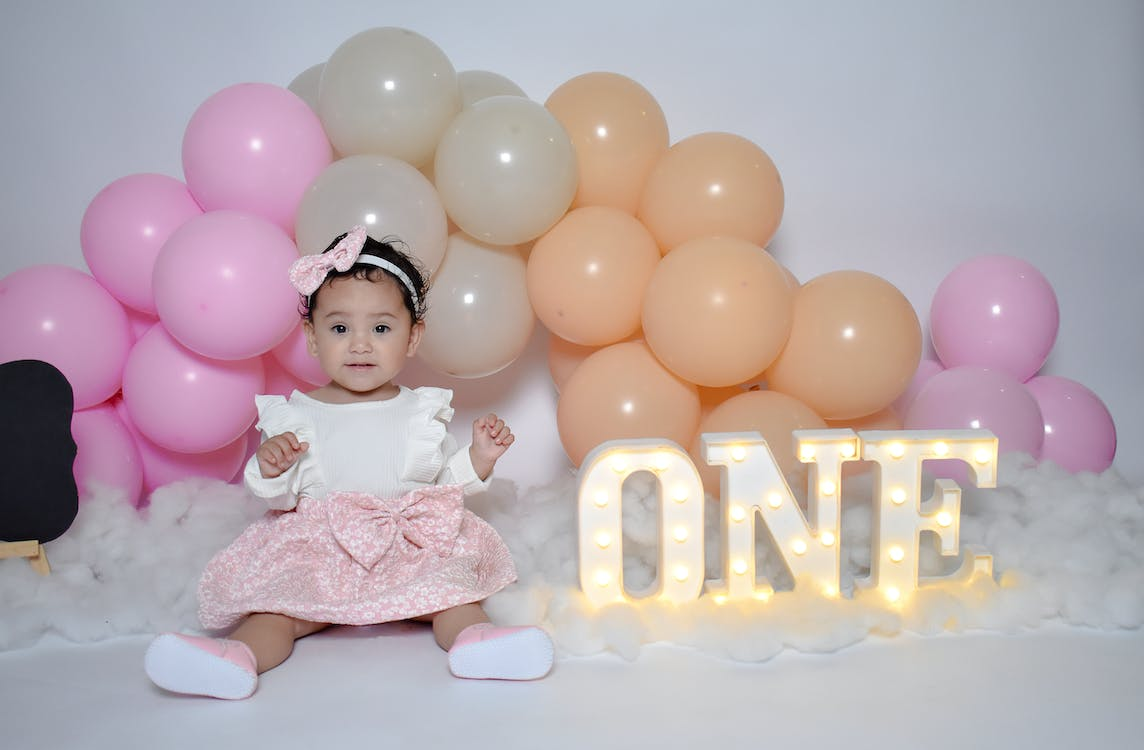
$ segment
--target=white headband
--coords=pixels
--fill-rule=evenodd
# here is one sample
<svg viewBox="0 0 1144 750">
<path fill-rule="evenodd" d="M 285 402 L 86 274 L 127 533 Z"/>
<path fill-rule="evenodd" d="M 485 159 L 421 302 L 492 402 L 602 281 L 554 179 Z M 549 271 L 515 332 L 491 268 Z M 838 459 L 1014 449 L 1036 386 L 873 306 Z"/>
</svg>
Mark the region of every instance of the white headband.
<svg viewBox="0 0 1144 750">
<path fill-rule="evenodd" d="M 411 296 L 414 309 L 418 308 L 419 298 L 412 281 L 406 273 L 395 264 L 388 260 L 375 256 L 367 254 L 363 254 L 358 256 L 355 262 L 359 264 L 365 264 L 375 266 L 383 269 L 394 275 L 405 287 Z"/>
</svg>

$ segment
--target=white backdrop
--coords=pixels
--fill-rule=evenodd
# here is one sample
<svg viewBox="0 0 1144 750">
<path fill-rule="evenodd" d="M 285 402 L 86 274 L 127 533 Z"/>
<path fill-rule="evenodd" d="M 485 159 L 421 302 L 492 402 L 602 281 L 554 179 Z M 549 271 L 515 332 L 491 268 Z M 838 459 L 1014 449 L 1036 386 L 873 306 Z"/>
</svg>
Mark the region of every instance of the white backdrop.
<svg viewBox="0 0 1144 750">
<path fill-rule="evenodd" d="M 1095 391 L 1113 412 L 1120 439 L 1116 466 L 1132 479 L 1144 479 L 1144 419 L 1137 390 L 1144 364 L 1140 327 L 1144 313 L 1144 5 L 1136 0 L 924 2 L 651 2 L 584 0 L 566 5 L 518 0 L 451 2 L 248 0 L 53 2 L 6 0 L 0 12 L 0 158 L 4 179 L 0 213 L 0 277 L 30 264 L 53 262 L 84 268 L 78 230 L 86 205 L 103 186 L 127 174 L 156 171 L 182 179 L 180 152 L 183 129 L 197 106 L 214 92 L 241 81 L 286 84 L 355 33 L 376 26 L 404 26 L 435 41 L 459 70 L 484 69 L 506 75 L 541 103 L 561 82 L 590 71 L 620 72 L 647 87 L 665 111 L 673 142 L 701 131 L 729 131 L 750 139 L 772 155 L 786 185 L 786 214 L 770 250 L 803 281 L 832 270 L 869 270 L 901 288 L 926 323 L 935 287 L 959 262 L 980 254 L 1005 253 L 1030 261 L 1051 281 L 1061 305 L 1061 332 L 1044 372 L 1074 378 Z M 461 419 L 490 407 L 502 412 L 522 437 L 497 470 L 523 486 L 545 483 L 568 467 L 555 428 L 555 399 L 545 365 L 546 335 L 540 328 L 526 355 L 500 374 L 478 381 L 453 381 L 416 369 L 404 382 L 448 384 L 457 389 Z"/>
</svg>

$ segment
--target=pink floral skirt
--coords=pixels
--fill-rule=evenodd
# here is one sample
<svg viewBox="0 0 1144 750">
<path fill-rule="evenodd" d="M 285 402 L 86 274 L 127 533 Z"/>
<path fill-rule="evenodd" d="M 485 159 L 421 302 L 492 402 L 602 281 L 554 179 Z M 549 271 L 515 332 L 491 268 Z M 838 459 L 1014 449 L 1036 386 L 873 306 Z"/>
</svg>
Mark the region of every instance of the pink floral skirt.
<svg viewBox="0 0 1144 750">
<path fill-rule="evenodd" d="M 492 526 L 464 508 L 460 485 L 426 487 L 391 500 L 363 493 L 335 492 L 320 500 L 302 496 L 293 511 L 273 511 L 250 525 L 233 543 L 209 562 L 199 584 L 199 618 L 206 629 L 226 629 L 251 613 L 278 613 L 313 622 L 352 625 L 375 624 L 430 614 L 462 604 L 481 601 L 516 580 L 516 571 L 508 550 Z"/>
</svg>

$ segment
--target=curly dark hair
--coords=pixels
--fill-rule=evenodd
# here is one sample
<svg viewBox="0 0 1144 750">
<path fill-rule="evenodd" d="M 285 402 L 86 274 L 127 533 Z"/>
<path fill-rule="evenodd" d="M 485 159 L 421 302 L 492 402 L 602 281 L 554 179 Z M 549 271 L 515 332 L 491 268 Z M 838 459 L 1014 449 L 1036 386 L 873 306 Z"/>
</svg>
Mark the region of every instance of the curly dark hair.
<svg viewBox="0 0 1144 750">
<path fill-rule="evenodd" d="M 403 271 L 413 286 L 412 292 L 400 278 L 386 269 L 366 263 L 358 262 L 344 272 L 331 270 L 319 288 L 302 300 L 299 312 L 305 320 L 312 321 L 312 310 L 321 291 L 332 279 L 349 277 L 373 281 L 387 277 L 395 281 L 414 323 L 424 320 L 427 309 L 426 302 L 429 289 L 428 274 L 415 257 L 407 251 L 407 244 L 394 237 L 387 237 L 380 241 L 367 236 L 359 255 L 370 255 L 389 261 Z M 345 233 L 335 238 L 323 252 L 328 252 L 346 237 Z"/>
</svg>

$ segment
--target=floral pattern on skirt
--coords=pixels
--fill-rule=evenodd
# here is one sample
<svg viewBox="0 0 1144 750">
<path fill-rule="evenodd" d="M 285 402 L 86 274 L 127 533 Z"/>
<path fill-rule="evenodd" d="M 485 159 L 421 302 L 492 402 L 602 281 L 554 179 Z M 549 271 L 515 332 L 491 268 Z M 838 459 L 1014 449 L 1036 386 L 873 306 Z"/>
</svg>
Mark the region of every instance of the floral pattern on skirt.
<svg viewBox="0 0 1144 750">
<path fill-rule="evenodd" d="M 235 541 L 208 563 L 199 585 L 199 618 L 206 629 L 226 629 L 250 613 L 270 612 L 321 623 L 366 625 L 410 618 L 485 599 L 516 580 L 516 571 L 508 550 L 492 526 L 463 507 L 463 490 L 458 484 L 422 488 L 395 499 L 385 499 L 364 493 L 334 492 L 321 499 L 302 497 L 293 511 L 272 511 L 249 526 Z"/>
</svg>

